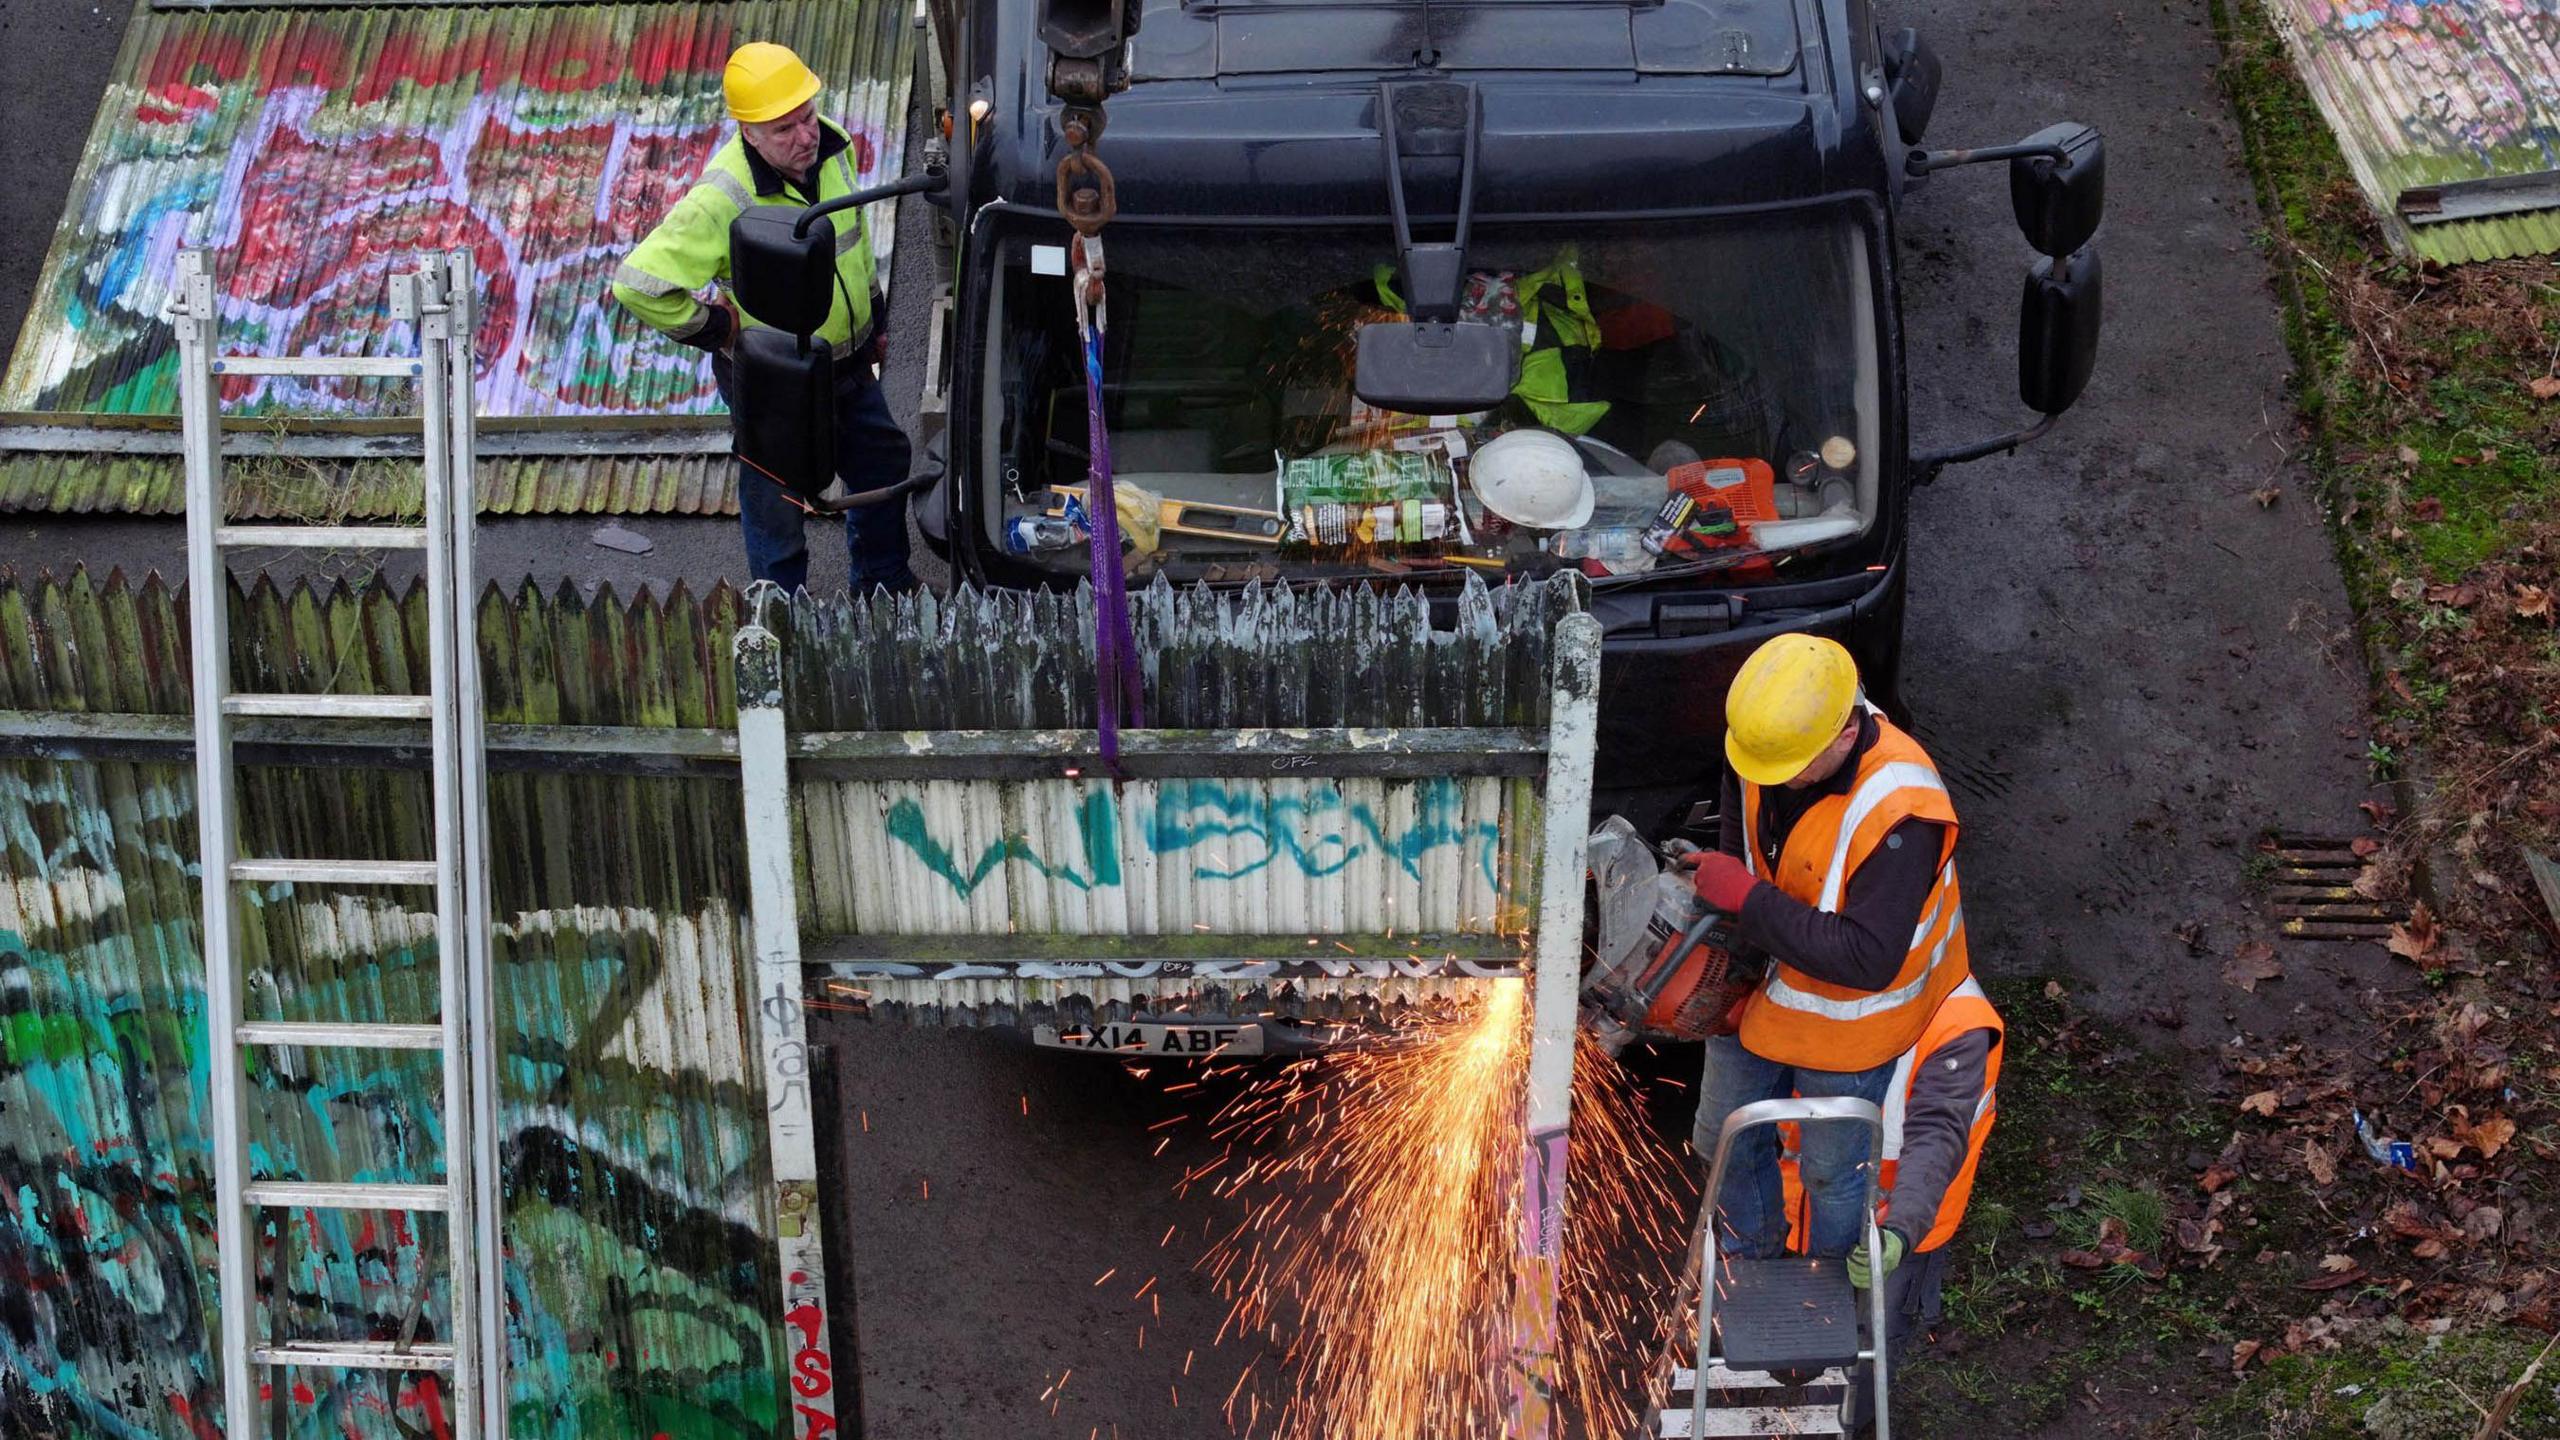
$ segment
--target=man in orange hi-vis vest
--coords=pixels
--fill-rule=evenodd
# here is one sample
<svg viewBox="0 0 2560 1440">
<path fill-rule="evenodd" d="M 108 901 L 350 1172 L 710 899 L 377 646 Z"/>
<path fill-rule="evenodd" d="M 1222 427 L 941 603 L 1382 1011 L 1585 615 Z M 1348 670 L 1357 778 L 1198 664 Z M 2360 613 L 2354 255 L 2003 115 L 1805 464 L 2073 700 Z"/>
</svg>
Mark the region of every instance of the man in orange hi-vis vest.
<svg viewBox="0 0 2560 1440">
<path fill-rule="evenodd" d="M 2005 1027 L 1977 980 L 1969 977 L 1937 1008 L 1919 1041 L 1897 1061 L 1887 1087 L 1884 1110 L 1882 1252 L 1889 1329 L 1887 1352 L 1897 1368 L 1912 1332 L 1939 1320 L 1947 1243 L 1959 1228 L 1973 1188 L 1980 1157 L 1996 1117 L 1996 1097 Z M 1807 1216 L 1798 1163 L 1790 1150 L 1781 1160 L 1789 1250 L 1803 1250 Z M 1846 1263 L 1850 1280 L 1862 1290 L 1875 1282 L 1864 1247 L 1853 1245 Z M 1862 1415 L 1872 1392 L 1862 1384 L 1851 1387 Z"/>
<path fill-rule="evenodd" d="M 1737 1033 L 1708 1039 L 1693 1141 L 1701 1156 L 1711 1156 L 1725 1117 L 1744 1104 L 1792 1095 L 1885 1101 L 1895 1066 L 1970 972 L 1954 857 L 1958 826 L 1948 792 L 1921 746 L 1864 700 L 1850 653 L 1829 639 L 1793 633 L 1768 640 L 1745 661 L 1728 691 L 1726 749 L 1730 766 L 1720 847 L 1693 858 L 1695 888 L 1707 905 L 1733 916 L 1738 939 L 1770 957 L 1766 979 L 1743 1003 Z M 1868 1136 L 1849 1125 L 1808 1126 L 1798 1149 L 1809 1254 L 1846 1255 L 1862 1236 Z M 1741 1255 L 1778 1254 L 1788 1235 L 1775 1130 L 1763 1127 L 1740 1137 L 1716 1206 L 1729 1244 Z"/>
</svg>

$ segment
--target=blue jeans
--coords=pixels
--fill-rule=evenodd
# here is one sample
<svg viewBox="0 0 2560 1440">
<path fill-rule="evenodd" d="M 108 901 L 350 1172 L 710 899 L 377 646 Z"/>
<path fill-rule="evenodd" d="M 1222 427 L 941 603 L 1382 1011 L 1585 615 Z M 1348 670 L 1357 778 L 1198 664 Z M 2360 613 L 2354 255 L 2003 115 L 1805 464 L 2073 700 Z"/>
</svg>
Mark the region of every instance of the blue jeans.
<svg viewBox="0 0 2560 1440">
<path fill-rule="evenodd" d="M 1779 1064 L 1751 1053 L 1732 1035 L 1707 1039 L 1693 1142 L 1702 1164 L 1711 1164 L 1724 1119 L 1740 1106 L 1768 1099 L 1850 1097 L 1881 1104 L 1892 1074 L 1892 1062 L 1859 1072 L 1831 1072 Z M 1802 1126 L 1798 1159 L 1810 1223 L 1808 1254 L 1842 1256 L 1862 1239 L 1871 1137 L 1867 1128 L 1837 1121 Z M 1742 1256 L 1764 1258 L 1783 1253 L 1788 1230 L 1779 1165 L 1779 1129 L 1763 1125 L 1740 1134 L 1729 1157 L 1722 1196 L 1713 1198 L 1721 1224 L 1719 1244 Z"/>
<path fill-rule="evenodd" d="M 907 479 L 912 458 L 911 444 L 890 413 L 881 387 L 864 366 L 847 359 L 835 367 L 836 469 L 849 490 L 859 492 L 893 485 Z M 736 488 L 751 578 L 772 581 L 789 592 L 805 587 L 809 560 L 802 527 L 809 516 L 772 479 L 739 464 Z M 902 500 L 852 509 L 844 513 L 851 564 L 851 589 L 860 594 L 879 586 L 902 592 L 918 584 L 910 566 L 906 502 Z M 714 356 L 714 376 L 725 405 L 731 403 L 732 367 L 727 356 Z"/>
</svg>

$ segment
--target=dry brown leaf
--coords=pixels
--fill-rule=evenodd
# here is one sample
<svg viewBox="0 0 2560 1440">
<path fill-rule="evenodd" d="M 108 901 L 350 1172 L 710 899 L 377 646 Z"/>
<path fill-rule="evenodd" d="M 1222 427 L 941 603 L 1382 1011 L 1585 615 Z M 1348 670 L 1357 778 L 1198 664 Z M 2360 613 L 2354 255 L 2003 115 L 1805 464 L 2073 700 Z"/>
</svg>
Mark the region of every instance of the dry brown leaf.
<svg viewBox="0 0 2560 1440">
<path fill-rule="evenodd" d="M 2420 1259 L 2440 1259 L 2448 1253 L 2446 1245 L 2441 1241 L 2431 1237 L 2420 1241 L 2413 1247 L 2412 1254 Z"/>
<path fill-rule="evenodd" d="M 2368 1277 L 2365 1271 L 2349 1262 L 2351 1267 L 2344 1271 L 2326 1274 L 2298 1282 L 2295 1288 L 2314 1292 L 2335 1290 L 2360 1282 Z"/>
<path fill-rule="evenodd" d="M 2222 974 L 2226 982 L 2253 994 L 2259 982 L 2281 978 L 2284 973 L 2282 965 L 2275 958 L 2274 946 L 2264 941 L 2248 941 L 2238 946 L 2223 968 Z"/>
<path fill-rule="evenodd" d="M 2444 513 L 2443 501 L 2433 495 L 2420 498 L 2411 505 L 2411 516 L 2418 521 L 2431 523 L 2441 521 Z"/>
<path fill-rule="evenodd" d="M 2278 1108 L 2279 1098 L 2277 1090 L 2269 1089 L 2252 1094 L 2240 1102 L 2240 1108 L 2246 1113 L 2252 1113 L 2272 1118 Z"/>
<path fill-rule="evenodd" d="M 2465 1237 L 2474 1243 L 2484 1243 L 2497 1237 L 2503 1226 L 2503 1213 L 2498 1207 L 2483 1205 L 2475 1208 L 2462 1218 L 2462 1229 Z"/>
<path fill-rule="evenodd" d="M 2350 842 L 2351 852 L 2358 858 L 2370 858 L 2380 851 L 2380 842 L 2372 836 L 2356 836 Z"/>
<path fill-rule="evenodd" d="M 2554 616 L 2553 602 L 2549 590 L 2541 586 L 2522 584 L 2517 587 L 2513 596 L 2514 612 L 2519 619 L 2539 619 L 2547 624 L 2552 623 Z"/>
<path fill-rule="evenodd" d="M 2095 1269 L 2104 1268 L 2109 1262 L 2097 1254 L 2086 1250 L 2071 1249 L 2060 1252 L 2057 1257 L 2062 1264 L 2076 1269 Z"/>
<path fill-rule="evenodd" d="M 2345 1254 L 2331 1253 L 2323 1256 L 2319 1263 L 2322 1270 L 2332 1273 L 2339 1273 L 2357 1268 L 2357 1262 Z"/>
<path fill-rule="evenodd" d="M 2527 382 L 2527 389 L 2536 399 L 2549 400 L 2560 397 L 2560 377 L 2546 375 L 2541 377 L 2536 377 Z"/>
<path fill-rule="evenodd" d="M 2239 1177 L 2240 1172 L 2234 1167 L 2217 1161 L 2207 1168 L 2199 1179 L 2199 1187 L 2208 1194 L 2216 1193 Z"/>
<path fill-rule="evenodd" d="M 2440 969 L 2444 962 L 2439 953 L 2442 945 L 2442 932 L 2425 903 L 2421 900 L 2413 909 L 2408 922 L 2391 926 L 2386 944 L 2388 950 L 2427 970 Z"/>
<path fill-rule="evenodd" d="M 2414 466 L 2420 463 L 2421 457 L 2418 451 L 2412 447 L 2404 445 L 2398 448 L 2397 457 L 2402 464 L 2409 466 Z"/>
<path fill-rule="evenodd" d="M 2313 1141 L 2306 1139 L 2303 1152 L 2305 1168 L 2317 1186 L 2325 1187 L 2335 1182 L 2337 1175 L 2335 1159 L 2322 1147 Z"/>
<path fill-rule="evenodd" d="M 2431 585 L 2424 588 L 2423 595 L 2427 601 L 2448 606 L 2457 609 L 2467 609 L 2478 603 L 2481 593 L 2477 585 L 2465 582 L 2451 585 Z"/>
<path fill-rule="evenodd" d="M 2484 1159 L 2494 1158 L 2513 1138 L 2517 1128 L 2513 1119 L 2497 1114 L 2475 1125 L 2457 1126 L 2457 1134 L 2461 1140 L 2476 1149 Z"/>
<path fill-rule="evenodd" d="M 2263 1342 L 2255 1340 L 2244 1340 L 2234 1343 L 2232 1355 L 2232 1370 L 2235 1375 L 2242 1371 L 2259 1352 L 2263 1347 Z"/>
<path fill-rule="evenodd" d="M 2263 509 L 2271 508 L 2280 498 L 2282 494 L 2281 487 L 2270 484 L 2251 490 L 2250 497 Z"/>
<path fill-rule="evenodd" d="M 2357 808 L 2368 814 L 2369 821 L 2376 829 L 2388 829 L 2396 819 L 2396 807 L 2388 802 L 2376 800 L 2359 801 Z M 2396 670 L 2392 675 L 2397 676 Z"/>
</svg>

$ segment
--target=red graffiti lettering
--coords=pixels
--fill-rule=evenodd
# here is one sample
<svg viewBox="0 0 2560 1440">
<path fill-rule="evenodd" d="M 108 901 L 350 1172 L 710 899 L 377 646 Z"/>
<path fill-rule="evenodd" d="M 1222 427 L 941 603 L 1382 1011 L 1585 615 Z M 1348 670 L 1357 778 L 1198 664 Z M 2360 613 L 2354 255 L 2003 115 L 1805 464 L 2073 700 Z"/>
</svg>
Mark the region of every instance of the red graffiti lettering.
<svg viewBox="0 0 2560 1440">
<path fill-rule="evenodd" d="M 824 1322 L 824 1313 L 816 1303 L 805 1300 L 787 1309 L 785 1317 L 786 1323 L 801 1332 L 803 1346 L 809 1348 L 821 1347 Z"/>
<path fill-rule="evenodd" d="M 521 77 L 524 83 L 551 93 L 575 92 L 603 88 L 620 77 L 623 58 L 613 46 L 597 43 L 592 36 L 576 31 L 555 35 L 555 43 L 526 67 Z"/>
<path fill-rule="evenodd" d="M 803 1397 L 814 1398 L 828 1394 L 832 1391 L 831 1358 L 824 1350 L 802 1350 L 792 1358 L 793 1369 L 792 1384 L 795 1391 Z"/>
<path fill-rule="evenodd" d="M 804 1423 L 800 1440 L 820 1440 L 838 1427 L 835 1421 L 827 1412 L 802 1404 L 793 1407 Z"/>
<path fill-rule="evenodd" d="M 314 20 L 280 29 L 265 49 L 258 64 L 259 90 L 268 92 L 305 83 L 325 89 L 338 88 L 344 76 L 344 42 L 330 23 Z"/>
</svg>

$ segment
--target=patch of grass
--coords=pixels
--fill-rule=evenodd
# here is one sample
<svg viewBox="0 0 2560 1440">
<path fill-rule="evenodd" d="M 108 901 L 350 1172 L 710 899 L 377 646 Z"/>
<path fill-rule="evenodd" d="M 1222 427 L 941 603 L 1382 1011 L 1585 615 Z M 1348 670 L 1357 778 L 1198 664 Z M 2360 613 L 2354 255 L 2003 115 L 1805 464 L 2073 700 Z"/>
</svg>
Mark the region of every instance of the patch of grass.
<svg viewBox="0 0 2560 1440">
<path fill-rule="evenodd" d="M 2480 1430 L 2482 1410 L 2526 1370 L 2549 1337 L 2512 1327 L 2424 1336 L 2389 1323 L 2337 1351 L 2280 1357 L 2227 1394 L 2208 1403 L 2196 1417 L 2197 1433 L 2235 1440 L 2459 1440 Z M 2550 1357 L 2507 1421 L 2504 1434 L 2518 1438 L 2560 1434 L 2560 1353 Z"/>
<path fill-rule="evenodd" d="M 2174 1220 L 2162 1177 L 2187 1174 L 2189 1151 L 2218 1144 L 2229 1127 L 2167 1057 L 2144 1051 L 2034 980 L 1988 982 L 2006 1024 L 1999 1120 L 1981 1164 L 1964 1228 L 1955 1237 L 1942 1304 L 1960 1354 L 1914 1365 L 1897 1389 L 1896 1424 L 1918 1434 L 1960 1433 L 1997 1413 L 2004 1433 L 2022 1433 L 2078 1410 L 2086 1381 L 2102 1375 L 2153 1373 L 2184 1361 L 2199 1345 L 2228 1339 L 2222 1315 L 2235 1287 L 2227 1271 L 2173 1272 L 2158 1281 L 2125 1264 L 2087 1271 L 2061 1263 L 2061 1251 L 2090 1248 L 2108 1219 L 2122 1223 L 2129 1247 L 2154 1255 L 2173 1241 Z M 2000 1363 L 1986 1363 L 1962 1350 L 1997 1341 Z"/>
<path fill-rule="evenodd" d="M 2086 1192 L 2082 1204 L 2057 1214 L 2058 1236 L 2077 1249 L 2095 1246 L 2111 1220 L 2124 1226 L 2127 1247 L 2156 1255 L 2165 1239 L 2169 1214 L 2167 1201 L 2153 1185 L 2109 1182 Z"/>
</svg>

